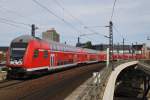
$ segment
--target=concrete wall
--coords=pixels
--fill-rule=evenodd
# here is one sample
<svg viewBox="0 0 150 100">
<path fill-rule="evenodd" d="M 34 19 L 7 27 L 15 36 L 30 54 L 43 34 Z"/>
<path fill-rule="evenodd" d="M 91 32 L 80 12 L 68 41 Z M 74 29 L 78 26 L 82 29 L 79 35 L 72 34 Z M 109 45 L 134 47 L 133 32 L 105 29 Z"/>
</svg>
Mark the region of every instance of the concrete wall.
<svg viewBox="0 0 150 100">
<path fill-rule="evenodd" d="M 113 70 L 108 80 L 108 82 L 104 92 L 103 99 L 104 100 L 113 100 L 115 87 L 116 80 L 121 71 L 128 67 L 129 67 L 138 63 L 138 61 L 131 61 L 133 62 L 128 62 L 120 65 L 115 68 L 114 71 Z"/>
</svg>

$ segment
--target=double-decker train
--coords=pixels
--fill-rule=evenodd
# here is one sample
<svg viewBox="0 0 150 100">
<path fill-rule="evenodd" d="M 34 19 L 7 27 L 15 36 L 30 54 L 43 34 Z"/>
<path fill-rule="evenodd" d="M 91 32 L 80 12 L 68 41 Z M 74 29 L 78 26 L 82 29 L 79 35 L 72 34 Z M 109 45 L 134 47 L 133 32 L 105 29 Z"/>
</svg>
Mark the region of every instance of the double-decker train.
<svg viewBox="0 0 150 100">
<path fill-rule="evenodd" d="M 24 35 L 16 38 L 11 42 L 10 47 L 8 51 L 7 58 L 7 65 L 9 68 L 10 69 L 9 74 L 12 75 L 16 74 L 22 76 L 35 73 L 38 72 L 45 71 L 49 71 L 57 69 L 65 68 L 77 65 L 78 64 L 86 63 L 90 63 L 106 61 L 106 53 L 104 52 L 88 49 L 75 47 L 64 44 L 59 43 L 51 41 L 49 41 L 49 42 L 39 38 L 28 35 Z M 113 55 L 113 59 L 115 60 L 120 59 L 126 59 L 137 58 L 137 55 L 125 54 L 126 55 L 118 54 L 117 53 Z M 138 58 L 141 58 L 141 55 L 138 55 Z"/>
</svg>

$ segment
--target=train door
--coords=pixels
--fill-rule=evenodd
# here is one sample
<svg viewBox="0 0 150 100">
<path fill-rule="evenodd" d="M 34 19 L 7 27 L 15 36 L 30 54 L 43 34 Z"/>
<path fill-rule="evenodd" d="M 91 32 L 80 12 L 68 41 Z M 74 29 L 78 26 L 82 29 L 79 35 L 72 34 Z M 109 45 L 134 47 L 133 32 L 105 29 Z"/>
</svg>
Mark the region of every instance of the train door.
<svg viewBox="0 0 150 100">
<path fill-rule="evenodd" d="M 50 66 L 55 66 L 55 56 L 56 55 L 52 54 L 50 56 Z"/>
<path fill-rule="evenodd" d="M 74 56 L 74 63 L 77 63 L 78 62 L 78 58 L 76 53 Z"/>
</svg>

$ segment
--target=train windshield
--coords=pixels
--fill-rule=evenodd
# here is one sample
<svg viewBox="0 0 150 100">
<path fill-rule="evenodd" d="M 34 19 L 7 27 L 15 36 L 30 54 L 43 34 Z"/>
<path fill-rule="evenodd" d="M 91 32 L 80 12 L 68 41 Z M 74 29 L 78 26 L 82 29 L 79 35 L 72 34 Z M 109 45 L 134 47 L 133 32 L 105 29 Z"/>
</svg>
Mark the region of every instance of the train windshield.
<svg viewBox="0 0 150 100">
<path fill-rule="evenodd" d="M 16 60 L 23 59 L 25 53 L 28 43 L 12 43 L 11 46 L 10 51 L 10 55 L 11 59 Z"/>
</svg>

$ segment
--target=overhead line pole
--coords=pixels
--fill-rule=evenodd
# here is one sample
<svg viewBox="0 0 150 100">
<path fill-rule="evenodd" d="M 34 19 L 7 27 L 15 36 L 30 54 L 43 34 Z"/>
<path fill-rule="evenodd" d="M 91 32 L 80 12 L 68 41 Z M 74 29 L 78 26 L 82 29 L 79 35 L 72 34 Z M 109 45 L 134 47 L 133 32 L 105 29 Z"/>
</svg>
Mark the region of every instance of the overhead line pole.
<svg viewBox="0 0 150 100">
<path fill-rule="evenodd" d="M 105 27 L 109 27 L 109 37 L 105 36 L 105 37 L 109 38 L 109 61 L 111 62 L 111 66 L 109 66 L 113 69 L 111 70 L 114 70 L 113 61 L 113 22 L 111 21 L 110 20 L 109 24 L 110 25 Z"/>
<path fill-rule="evenodd" d="M 31 34 L 34 38 L 35 36 L 35 24 L 32 24 L 31 27 Z"/>
<path fill-rule="evenodd" d="M 111 20 L 109 23 L 109 38 L 110 36 L 109 41 L 109 47 L 110 49 L 109 54 L 110 54 L 109 58 L 111 62 L 112 71 L 113 69 L 114 71 L 113 60 L 113 24 Z"/>
<path fill-rule="evenodd" d="M 31 36 L 35 37 L 35 30 L 40 29 L 34 25 L 36 24 L 32 24 L 31 27 Z"/>
<path fill-rule="evenodd" d="M 124 56 L 124 46 L 125 38 L 123 38 L 123 58 Z"/>
<path fill-rule="evenodd" d="M 133 46 L 133 42 L 132 44 L 132 59 L 133 57 L 134 49 Z"/>
</svg>

